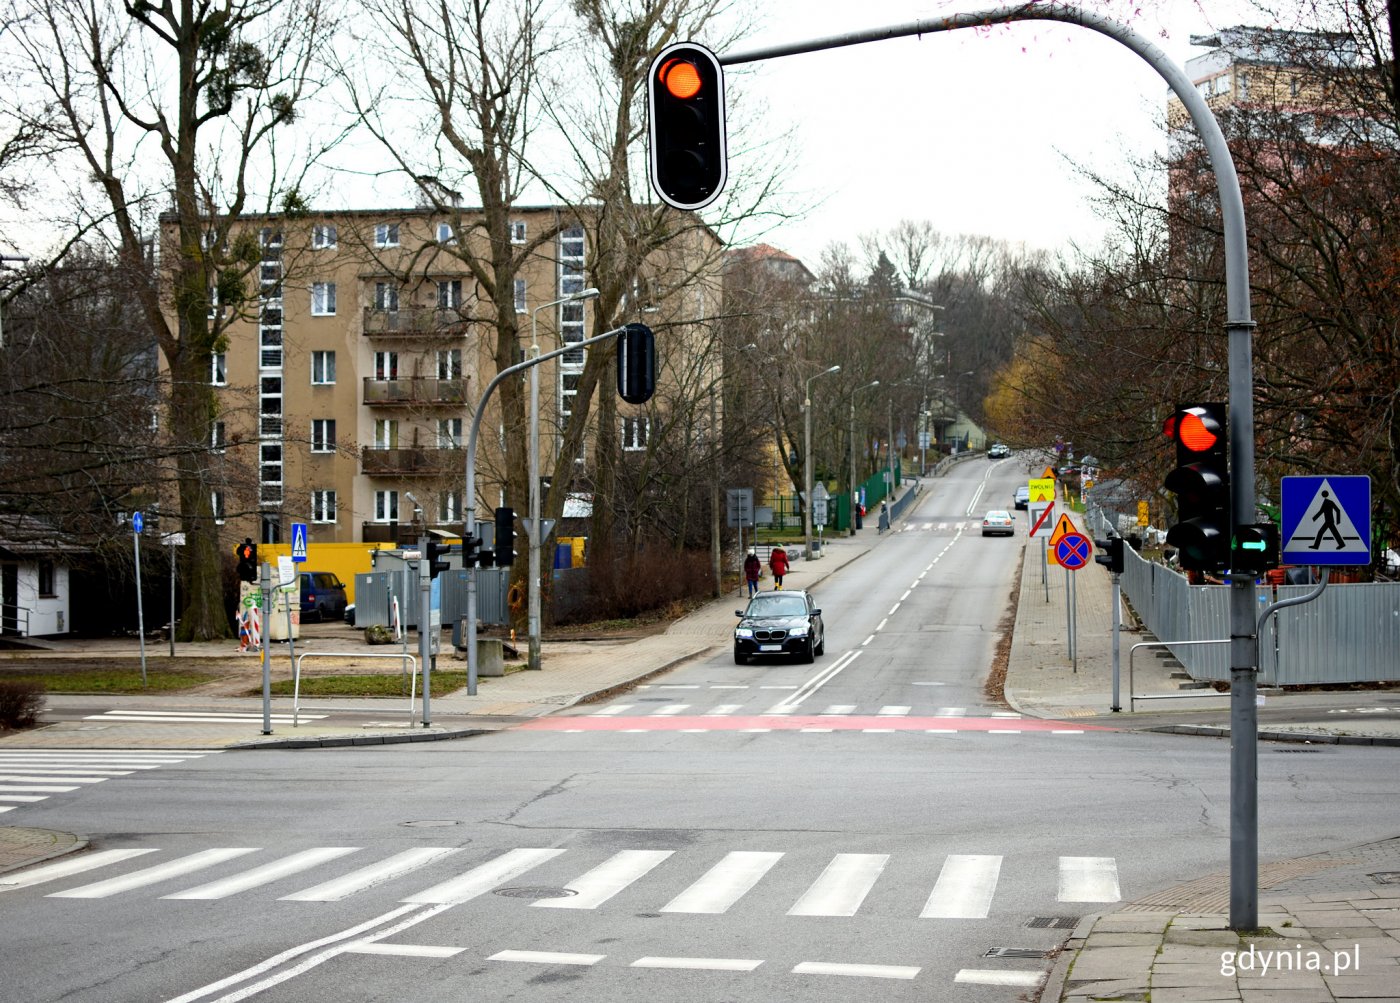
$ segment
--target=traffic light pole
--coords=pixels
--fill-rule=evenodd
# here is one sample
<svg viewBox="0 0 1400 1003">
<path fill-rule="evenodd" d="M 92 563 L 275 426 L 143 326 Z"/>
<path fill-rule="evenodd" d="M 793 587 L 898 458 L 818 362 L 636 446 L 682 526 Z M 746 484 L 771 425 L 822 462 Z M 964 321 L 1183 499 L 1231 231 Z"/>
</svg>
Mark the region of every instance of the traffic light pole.
<svg viewBox="0 0 1400 1003">
<path fill-rule="evenodd" d="M 467 552 L 466 540 L 476 536 L 475 503 L 475 460 L 480 427 L 489 398 L 498 385 L 507 378 L 569 352 L 616 337 L 628 330 L 625 326 L 576 342 L 570 342 L 559 348 L 531 358 L 502 370 L 487 384 L 477 405 L 470 430 L 465 461 L 464 522 L 464 561 Z M 473 558 L 467 565 L 466 642 L 468 657 L 468 695 L 476 696 L 478 681 L 477 622 L 477 593 L 476 564 Z"/>
<path fill-rule="evenodd" d="M 901 37 L 917 37 L 964 28 L 985 30 L 987 25 L 1028 21 L 1052 21 L 1075 24 L 1113 38 L 1134 51 L 1156 70 L 1187 110 L 1200 137 L 1216 177 L 1223 229 L 1229 363 L 1229 424 L 1233 525 L 1247 525 L 1255 522 L 1254 437 L 1251 316 L 1247 243 L 1243 201 L 1235 166 L 1218 122 L 1184 71 L 1150 40 L 1123 24 L 1067 4 L 1017 4 L 946 15 L 811 40 L 722 55 L 718 62 L 726 66 Z M 1231 827 L 1230 927 L 1237 930 L 1257 928 L 1258 910 L 1257 755 L 1257 713 L 1255 705 L 1255 678 L 1258 662 L 1254 581 L 1251 575 L 1232 575 L 1229 588 L 1231 693 Z"/>
<path fill-rule="evenodd" d="M 420 595 L 418 627 L 421 669 L 422 703 L 422 727 L 429 727 L 431 723 L 430 703 L 431 661 L 432 644 L 435 639 L 431 621 L 431 559 L 429 555 L 429 537 L 423 535 L 419 542 L 418 578 Z"/>
</svg>

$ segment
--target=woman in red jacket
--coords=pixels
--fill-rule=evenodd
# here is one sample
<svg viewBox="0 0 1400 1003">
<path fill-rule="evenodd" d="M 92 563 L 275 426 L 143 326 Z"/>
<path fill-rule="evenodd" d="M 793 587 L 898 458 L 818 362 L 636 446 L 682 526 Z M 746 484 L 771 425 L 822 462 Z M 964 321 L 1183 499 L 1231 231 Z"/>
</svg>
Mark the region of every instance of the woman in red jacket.
<svg viewBox="0 0 1400 1003">
<path fill-rule="evenodd" d="M 780 547 L 774 547 L 771 552 L 769 564 L 775 579 L 775 588 L 781 590 L 783 586 L 783 579 L 789 567 L 788 554 Z"/>
</svg>

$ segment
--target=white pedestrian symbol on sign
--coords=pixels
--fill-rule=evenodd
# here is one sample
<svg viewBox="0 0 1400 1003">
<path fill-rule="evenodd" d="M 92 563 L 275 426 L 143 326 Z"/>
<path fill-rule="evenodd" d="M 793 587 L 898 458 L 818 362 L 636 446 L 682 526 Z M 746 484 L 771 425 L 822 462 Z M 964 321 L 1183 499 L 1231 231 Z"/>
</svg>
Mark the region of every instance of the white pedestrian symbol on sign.
<svg viewBox="0 0 1400 1003">
<path fill-rule="evenodd" d="M 1336 501 L 1330 484 L 1324 480 L 1288 542 L 1290 546 L 1301 540 L 1312 540 L 1305 545 L 1307 550 L 1330 554 L 1356 552 L 1368 553 L 1369 549 L 1347 513 Z"/>
</svg>

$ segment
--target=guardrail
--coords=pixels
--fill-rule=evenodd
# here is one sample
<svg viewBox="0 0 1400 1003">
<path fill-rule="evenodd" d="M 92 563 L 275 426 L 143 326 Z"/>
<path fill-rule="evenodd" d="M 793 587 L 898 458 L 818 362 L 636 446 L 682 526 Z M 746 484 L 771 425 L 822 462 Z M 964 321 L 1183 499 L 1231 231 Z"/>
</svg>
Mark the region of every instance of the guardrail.
<svg viewBox="0 0 1400 1003">
<path fill-rule="evenodd" d="M 340 652 L 307 652 L 297 656 L 294 670 L 293 727 L 299 727 L 299 689 L 302 662 L 307 658 L 317 657 L 366 658 L 391 658 L 412 663 L 412 669 L 409 674 L 410 678 L 410 692 L 408 710 L 408 717 L 411 725 L 416 703 L 417 657 L 405 652 L 392 653 Z"/>
<path fill-rule="evenodd" d="M 1136 695 L 1134 691 L 1134 657 L 1137 649 L 1147 647 L 1162 647 L 1167 648 L 1176 646 L 1195 645 L 1228 644 L 1228 639 L 1204 640 L 1168 642 L 1158 641 L 1137 643 L 1131 646 L 1129 654 L 1129 713 L 1135 713 L 1135 700 L 1182 699 L 1197 699 L 1214 696 L 1228 697 L 1229 693 L 1218 693 L 1212 689 L 1166 694 L 1152 694 Z"/>
</svg>

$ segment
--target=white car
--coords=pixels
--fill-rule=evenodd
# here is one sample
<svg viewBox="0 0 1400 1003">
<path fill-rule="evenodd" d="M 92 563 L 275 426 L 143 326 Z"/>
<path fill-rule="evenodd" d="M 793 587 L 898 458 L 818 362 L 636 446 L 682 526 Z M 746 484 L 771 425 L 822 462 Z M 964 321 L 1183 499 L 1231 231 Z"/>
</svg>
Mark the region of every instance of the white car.
<svg viewBox="0 0 1400 1003">
<path fill-rule="evenodd" d="M 1015 536 L 1015 523 L 1011 514 L 1005 510 L 988 510 L 984 516 L 982 523 L 982 536 L 1000 535 Z"/>
</svg>

